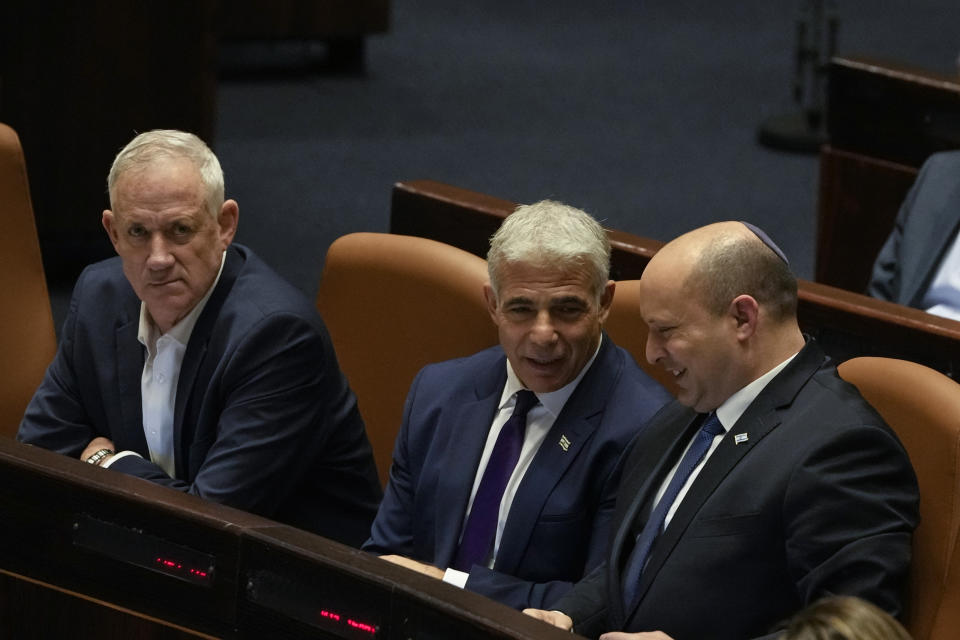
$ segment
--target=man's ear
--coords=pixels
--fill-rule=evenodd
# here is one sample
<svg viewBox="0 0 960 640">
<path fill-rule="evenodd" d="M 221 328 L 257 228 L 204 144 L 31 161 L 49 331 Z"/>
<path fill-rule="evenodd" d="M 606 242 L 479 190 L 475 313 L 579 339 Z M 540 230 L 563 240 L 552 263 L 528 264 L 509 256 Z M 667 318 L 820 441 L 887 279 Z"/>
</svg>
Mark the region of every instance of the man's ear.
<svg viewBox="0 0 960 640">
<path fill-rule="evenodd" d="M 495 325 L 499 326 L 498 306 L 497 297 L 490 284 L 486 282 L 483 287 L 483 293 L 486 301 L 488 313 L 489 313 L 492 320 Z"/>
<path fill-rule="evenodd" d="M 601 325 L 605 322 L 609 314 L 610 309 L 615 292 L 616 285 L 613 280 L 608 280 L 600 297 L 599 304 L 599 318 Z"/>
<path fill-rule="evenodd" d="M 116 249 L 119 241 L 119 230 L 117 227 L 116 217 L 111 210 L 108 209 L 103 211 L 101 222 L 103 227 L 107 233 L 109 238 L 115 249 Z"/>
<path fill-rule="evenodd" d="M 222 250 L 225 250 L 232 242 L 238 226 L 239 207 L 236 201 L 232 199 L 228 199 L 223 204 L 217 218 L 220 239 L 223 244 Z"/>
<path fill-rule="evenodd" d="M 734 299 L 731 303 L 729 312 L 731 317 L 735 319 L 738 338 L 743 339 L 750 337 L 756 331 L 759 314 L 759 305 L 755 298 L 746 294 L 742 294 Z"/>
</svg>

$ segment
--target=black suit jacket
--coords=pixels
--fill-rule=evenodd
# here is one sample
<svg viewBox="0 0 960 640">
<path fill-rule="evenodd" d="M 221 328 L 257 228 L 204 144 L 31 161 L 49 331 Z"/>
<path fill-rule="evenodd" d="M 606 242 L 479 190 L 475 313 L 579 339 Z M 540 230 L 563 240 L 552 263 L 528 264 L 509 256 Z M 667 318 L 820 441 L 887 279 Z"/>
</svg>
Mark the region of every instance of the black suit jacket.
<svg viewBox="0 0 960 640">
<path fill-rule="evenodd" d="M 911 465 L 899 440 L 853 386 L 841 380 L 815 344 L 809 342 L 793 361 L 771 381 L 730 430 L 707 462 L 654 547 L 641 579 L 639 603 L 625 610 L 621 585 L 623 567 L 633 546 L 634 535 L 646 520 L 653 496 L 703 418 L 676 402 L 665 407 L 631 445 L 614 514 L 614 536 L 606 564 L 585 579 L 554 607 L 573 617 L 578 632 L 593 637 L 606 630 L 643 631 L 662 630 L 677 640 L 722 639 L 740 640 L 764 635 L 777 623 L 818 598 L 832 593 L 861 596 L 895 615 L 901 613 L 901 594 L 908 574 L 912 532 L 918 521 L 918 489 Z"/>
<path fill-rule="evenodd" d="M 259 513 L 358 547 L 366 537 L 381 494 L 369 443 L 353 395 L 339 369 L 327 331 L 311 303 L 245 247 L 233 244 L 228 250 L 221 276 L 194 328 L 184 354 L 176 394 L 174 420 L 175 478 L 151 462 L 142 423 L 141 378 L 146 349 L 137 341 L 140 303 L 123 273 L 117 257 L 86 268 L 76 284 L 56 357 L 32 400 L 19 429 L 18 440 L 77 457 L 94 436 L 111 438 L 118 450 L 132 450 L 143 456 L 118 459 L 110 468 L 221 503 Z"/>
</svg>

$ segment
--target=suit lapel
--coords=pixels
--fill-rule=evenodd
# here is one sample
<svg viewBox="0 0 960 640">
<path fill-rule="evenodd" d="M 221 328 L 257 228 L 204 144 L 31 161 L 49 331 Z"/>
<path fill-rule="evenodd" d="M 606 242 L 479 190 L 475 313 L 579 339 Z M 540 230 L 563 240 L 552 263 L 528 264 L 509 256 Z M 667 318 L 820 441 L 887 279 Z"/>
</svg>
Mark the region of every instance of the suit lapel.
<svg viewBox="0 0 960 640">
<path fill-rule="evenodd" d="M 177 387 L 174 411 L 174 440 L 176 477 L 192 483 L 193 478 L 188 478 L 188 462 L 189 450 L 195 435 L 195 425 L 187 428 L 184 421 L 186 408 L 198 386 L 206 387 L 212 372 L 203 376 L 198 375 L 204 362 L 209 343 L 224 303 L 235 282 L 244 263 L 244 259 L 235 247 L 230 247 L 227 252 L 224 266 L 216 286 L 199 317 L 190 336 L 181 365 Z M 202 379 L 204 383 L 197 385 L 198 379 Z M 191 415 L 196 418 L 196 411 Z"/>
<path fill-rule="evenodd" d="M 724 478 L 756 444 L 780 422 L 775 414 L 768 412 L 762 415 L 752 417 L 747 414 L 758 412 L 749 410 L 724 437 L 695 480 L 668 525 L 654 545 L 646 567 L 641 575 L 639 591 L 641 601 L 657 574 L 704 504 Z M 735 434 L 746 432 L 750 435 L 747 441 L 737 446 L 734 442 Z M 693 436 L 690 432 L 687 442 Z"/>
<path fill-rule="evenodd" d="M 141 381 L 145 358 L 144 347 L 138 342 L 139 318 L 139 302 L 131 305 L 117 326 L 115 332 L 115 357 L 121 421 L 121 432 L 110 434 L 118 450 L 131 450 L 148 457 L 149 451 L 144 433 L 141 392 Z"/>
<path fill-rule="evenodd" d="M 576 458 L 600 422 L 607 399 L 623 367 L 619 353 L 613 348 L 609 338 L 605 338 L 596 359 L 568 400 L 534 457 L 518 488 L 510 510 L 494 568 L 505 573 L 514 573 L 525 554 L 532 532 L 553 489 Z"/>
<path fill-rule="evenodd" d="M 633 616 L 656 576 L 703 506 L 723 480 L 752 449 L 781 422 L 780 412 L 791 405 L 799 391 L 824 363 L 824 355 L 815 343 L 809 342 L 790 364 L 765 387 L 740 418 L 728 431 L 693 483 L 664 532 L 655 544 L 641 578 L 636 606 L 626 613 L 625 619 Z M 736 434 L 747 433 L 749 438 L 739 445 L 735 443 Z M 691 429 L 687 428 L 683 446 L 692 436 Z"/>
<path fill-rule="evenodd" d="M 614 521 L 619 523 L 612 542 L 610 564 L 608 568 L 610 601 L 613 620 L 618 623 L 624 620 L 622 581 L 622 568 L 626 561 L 625 554 L 630 552 L 634 545 L 633 539 L 639 530 L 633 525 L 642 526 L 649 514 L 651 504 L 659 488 L 670 469 L 676 464 L 700 423 L 700 414 L 683 407 L 681 417 L 676 420 L 666 420 L 660 424 L 659 432 L 643 443 L 644 451 L 639 452 L 636 461 L 630 459 L 631 469 L 624 469 L 624 477 L 621 483 L 621 495 L 633 495 L 632 500 L 623 507 L 623 512 L 615 514 Z M 677 423 L 684 425 L 678 432 Z M 616 624 L 615 628 L 623 628 L 623 624 Z"/>
<path fill-rule="evenodd" d="M 455 556 L 467 506 L 479 463 L 494 415 L 497 409 L 506 377 L 506 366 L 505 357 L 497 359 L 486 374 L 478 376 L 474 391 L 474 399 L 445 411 L 438 428 L 449 432 L 445 450 L 439 458 L 439 484 L 434 508 L 435 544 L 434 564 L 438 566 L 450 566 Z"/>
</svg>

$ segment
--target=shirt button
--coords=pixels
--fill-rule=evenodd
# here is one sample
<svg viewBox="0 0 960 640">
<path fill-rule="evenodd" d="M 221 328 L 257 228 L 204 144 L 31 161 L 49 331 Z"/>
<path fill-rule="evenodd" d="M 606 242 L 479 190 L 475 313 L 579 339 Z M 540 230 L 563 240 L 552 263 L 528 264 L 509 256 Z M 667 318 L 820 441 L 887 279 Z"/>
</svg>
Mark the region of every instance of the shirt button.
<svg viewBox="0 0 960 640">
<path fill-rule="evenodd" d="M 157 378 L 159 383 L 164 383 L 166 379 L 164 375 L 163 373 L 159 374 Z"/>
</svg>

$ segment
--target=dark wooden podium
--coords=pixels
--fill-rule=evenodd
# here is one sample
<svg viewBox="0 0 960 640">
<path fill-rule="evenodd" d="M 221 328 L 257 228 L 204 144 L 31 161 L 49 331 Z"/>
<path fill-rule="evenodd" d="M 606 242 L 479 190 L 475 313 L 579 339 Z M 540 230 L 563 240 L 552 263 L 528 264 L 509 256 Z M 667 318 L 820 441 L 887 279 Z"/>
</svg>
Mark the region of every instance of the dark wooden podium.
<svg viewBox="0 0 960 640">
<path fill-rule="evenodd" d="M 559 640 L 575 637 L 485 598 L 391 564 L 370 555 L 304 531 L 1 437 L 0 442 L 0 638 L 69 638 L 98 640 L 214 638 L 297 638 L 482 640 L 486 638 Z"/>
</svg>

